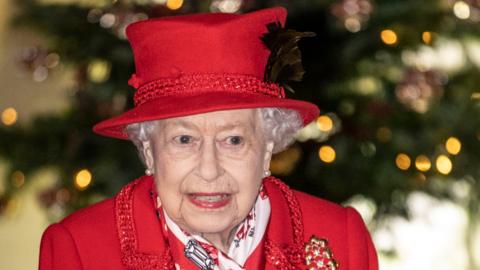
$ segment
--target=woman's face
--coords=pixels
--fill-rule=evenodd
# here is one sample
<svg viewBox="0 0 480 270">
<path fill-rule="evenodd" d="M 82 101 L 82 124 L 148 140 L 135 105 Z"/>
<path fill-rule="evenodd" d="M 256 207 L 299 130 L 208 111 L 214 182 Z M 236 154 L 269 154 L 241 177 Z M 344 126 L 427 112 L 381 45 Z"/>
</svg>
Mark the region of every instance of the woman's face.
<svg viewBox="0 0 480 270">
<path fill-rule="evenodd" d="M 259 111 L 255 109 L 244 109 L 213 112 L 164 120 L 156 127 L 152 135 L 151 143 L 145 143 L 147 161 L 147 165 L 154 168 L 157 190 L 163 207 L 171 219 L 177 223 L 180 227 L 192 233 L 221 234 L 228 233 L 245 218 L 251 209 L 257 197 L 263 176 L 269 165 L 273 143 L 265 142 L 263 136 Z"/>
</svg>

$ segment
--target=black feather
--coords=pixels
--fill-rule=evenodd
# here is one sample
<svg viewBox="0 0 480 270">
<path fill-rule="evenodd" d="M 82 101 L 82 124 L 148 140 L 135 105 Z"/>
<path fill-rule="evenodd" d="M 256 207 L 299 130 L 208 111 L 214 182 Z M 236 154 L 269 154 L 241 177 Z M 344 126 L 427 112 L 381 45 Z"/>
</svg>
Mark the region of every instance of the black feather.
<svg viewBox="0 0 480 270">
<path fill-rule="evenodd" d="M 298 41 L 304 37 L 312 37 L 316 34 L 312 32 L 300 32 L 282 27 L 280 22 L 273 22 L 266 25 L 268 32 L 264 34 L 261 38 L 265 45 L 271 52 L 265 71 L 264 77 L 264 81 L 277 83 L 281 85 L 285 88 L 293 92 L 292 88 L 286 82 L 293 81 L 301 81 L 305 72 L 302 65 L 301 58 L 301 53 L 298 47 Z"/>
</svg>

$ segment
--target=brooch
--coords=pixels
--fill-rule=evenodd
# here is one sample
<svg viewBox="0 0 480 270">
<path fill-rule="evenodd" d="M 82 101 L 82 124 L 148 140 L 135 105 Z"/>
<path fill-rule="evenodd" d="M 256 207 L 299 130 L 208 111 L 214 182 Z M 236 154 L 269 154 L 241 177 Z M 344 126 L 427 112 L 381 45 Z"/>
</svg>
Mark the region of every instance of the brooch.
<svg viewBox="0 0 480 270">
<path fill-rule="evenodd" d="M 328 241 L 325 239 L 319 238 L 315 236 L 312 236 L 305 246 L 305 252 L 306 256 L 305 261 L 308 270 L 338 270 L 339 266 L 333 257 L 333 255 L 328 245 Z"/>
<path fill-rule="evenodd" d="M 214 263 L 212 259 L 210 257 L 205 249 L 199 245 L 197 241 L 193 240 L 189 240 L 185 247 L 184 252 L 185 256 L 190 260 L 202 270 L 212 270 L 214 267 Z"/>
</svg>

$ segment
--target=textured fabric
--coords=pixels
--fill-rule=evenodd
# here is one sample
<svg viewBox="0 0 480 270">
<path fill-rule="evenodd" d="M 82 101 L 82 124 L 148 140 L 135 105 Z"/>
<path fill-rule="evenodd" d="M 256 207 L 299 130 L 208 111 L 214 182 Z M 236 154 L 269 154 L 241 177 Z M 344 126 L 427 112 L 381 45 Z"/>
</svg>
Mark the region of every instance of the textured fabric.
<svg viewBox="0 0 480 270">
<path fill-rule="evenodd" d="M 137 89 L 134 99 L 136 107 L 116 117 L 104 121 L 94 126 L 94 131 L 102 135 L 125 139 L 127 135 L 123 132 L 126 125 L 144 121 L 170 118 L 221 110 L 268 107 L 280 107 L 298 111 L 305 125 L 312 121 L 319 113 L 318 107 L 312 103 L 285 98 L 284 88 L 274 83 L 264 81 L 264 73 L 270 52 L 261 39 L 262 35 L 267 32 L 267 23 L 278 22 L 284 26 L 286 18 L 286 9 L 277 7 L 244 14 L 209 13 L 167 17 L 142 21 L 129 25 L 126 30 L 127 36 L 133 50 L 136 72 L 128 82 Z"/>
<path fill-rule="evenodd" d="M 42 238 L 39 265 L 39 269 L 44 270 L 53 269 L 57 270 L 72 269 L 97 270 L 147 269 L 148 261 L 139 261 L 134 268 L 128 268 L 122 264 L 123 256 L 119 244 L 114 200 L 109 199 L 74 213 L 60 222 L 52 225 L 46 230 Z M 298 191 L 293 192 L 299 203 L 306 243 L 312 235 L 327 239 L 334 258 L 339 264 L 341 270 L 377 270 L 378 266 L 376 252 L 368 232 L 360 216 L 353 208 L 345 208 L 327 201 L 313 197 Z M 162 257 L 167 247 L 164 244 L 163 234 L 158 223 L 154 205 L 149 194 L 153 181 L 151 177 L 143 177 L 133 189 L 133 221 L 136 229 L 135 234 L 136 248 L 141 254 L 145 254 L 147 258 Z M 270 220 L 265 236 L 278 246 L 287 245 L 293 243 L 292 224 L 286 200 L 281 190 L 270 182 L 264 183 L 271 205 L 271 213 Z M 265 242 L 262 242 L 246 262 L 245 269 L 279 269 L 268 262 L 264 256 Z M 184 255 L 175 253 L 175 248 L 172 248 L 173 258 L 180 260 Z M 193 266 L 185 269 L 197 269 Z"/>
</svg>

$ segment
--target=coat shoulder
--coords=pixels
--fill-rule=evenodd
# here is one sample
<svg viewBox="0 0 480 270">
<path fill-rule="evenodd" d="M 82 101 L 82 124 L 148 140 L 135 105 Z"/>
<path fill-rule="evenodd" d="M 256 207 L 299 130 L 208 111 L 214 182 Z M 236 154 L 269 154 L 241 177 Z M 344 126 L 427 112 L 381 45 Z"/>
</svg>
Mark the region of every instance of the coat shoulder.
<svg viewBox="0 0 480 270">
<path fill-rule="evenodd" d="M 342 269 L 359 269 L 378 270 L 378 264 L 376 252 L 369 233 L 363 220 L 359 213 L 353 207 L 345 207 L 335 203 L 309 195 L 299 191 L 294 191 L 296 197 L 299 203 L 303 218 L 305 237 L 307 242 L 312 236 L 327 240 L 331 249 L 333 256 L 340 264 Z"/>
<path fill-rule="evenodd" d="M 345 222 L 347 213 L 351 207 L 345 207 L 336 203 L 310 195 L 300 191 L 295 190 L 294 193 L 298 201 L 305 221 L 320 219 L 322 220 L 322 223 L 329 222 L 334 223 L 338 225 Z"/>
<path fill-rule="evenodd" d="M 96 229 L 95 231 L 107 225 L 113 225 L 113 221 L 115 220 L 114 199 L 110 198 L 94 204 L 85 208 L 79 210 L 64 218 L 60 223 L 68 229 L 75 231 L 81 231 L 86 230 L 91 231 L 93 225 Z"/>
<path fill-rule="evenodd" d="M 295 190 L 294 193 L 299 203 L 303 218 L 306 231 L 312 230 L 315 231 L 321 230 L 327 232 L 333 232 L 340 234 L 345 234 L 354 227 L 358 226 L 363 228 L 365 225 L 363 220 L 359 213 L 353 207 L 341 205 L 324 199 L 318 198 L 300 191 Z"/>
<path fill-rule="evenodd" d="M 40 269 L 123 269 L 121 262 L 121 257 L 115 219 L 114 203 L 114 199 L 108 199 L 80 210 L 68 216 L 61 221 L 52 225 L 44 232 L 40 257 Z M 64 259 L 61 258 L 68 258 L 69 264 L 82 265 L 82 267 L 60 267 Z M 52 266 L 53 265 L 58 265 L 58 267 Z"/>
<path fill-rule="evenodd" d="M 90 250 L 84 252 L 96 251 L 92 249 L 92 245 L 98 245 L 103 248 L 106 245 L 112 247 L 118 246 L 118 237 L 115 213 L 115 204 L 113 198 L 107 199 L 80 210 L 68 216 L 59 223 L 67 230 L 71 233 L 73 239 L 79 250 Z"/>
</svg>

